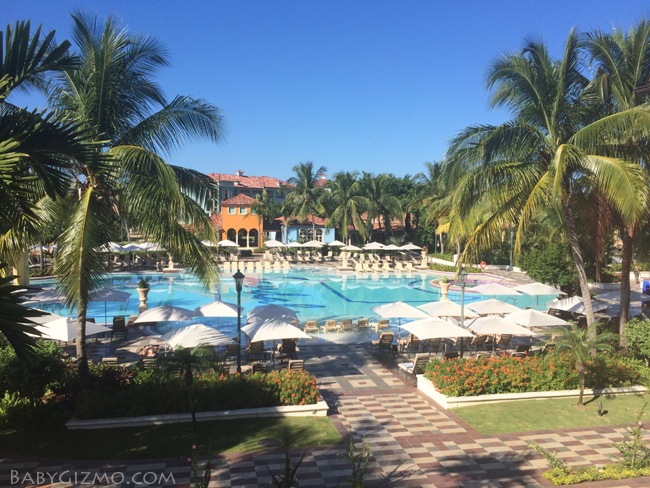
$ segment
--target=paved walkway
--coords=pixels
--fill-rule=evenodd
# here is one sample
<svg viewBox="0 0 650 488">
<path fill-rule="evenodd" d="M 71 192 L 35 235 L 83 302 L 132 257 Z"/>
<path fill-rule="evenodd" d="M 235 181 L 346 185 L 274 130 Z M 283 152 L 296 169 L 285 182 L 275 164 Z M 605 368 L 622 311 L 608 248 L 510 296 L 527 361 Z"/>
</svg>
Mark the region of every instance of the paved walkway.
<svg viewBox="0 0 650 488">
<path fill-rule="evenodd" d="M 532 441 L 557 452 L 572 465 L 606 463 L 616 451 L 612 444 L 623 438 L 624 427 L 535 432 L 503 435 L 481 435 L 451 412 L 442 409 L 418 391 L 397 372 L 393 358 L 377 359 L 366 344 L 303 345 L 301 352 L 307 359 L 306 366 L 317 378 L 324 397 L 330 405 L 330 418 L 344 438 L 351 437 L 358 447 L 363 440 L 369 444 L 372 454 L 365 479 L 373 487 L 526 487 L 551 486 L 541 475 L 548 464 L 526 446 Z M 153 462 L 87 462 L 43 461 L 5 458 L 0 460 L 0 486 L 24 486 L 11 482 L 10 470 L 52 472 L 66 470 L 81 472 L 118 473 L 112 486 L 160 486 L 117 483 L 123 475 L 127 481 L 136 473 L 146 473 L 150 482 L 157 476 L 167 479 L 173 475 L 174 486 L 189 486 L 190 469 L 186 460 L 160 460 Z M 284 466 L 284 454 L 278 450 L 251 454 L 221 456 L 215 462 L 210 487 L 244 487 L 271 486 L 267 467 L 279 474 Z M 300 487 L 322 487 L 349 486 L 350 464 L 343 455 L 346 445 L 308 449 L 298 472 Z M 598 487 L 650 487 L 650 478 L 613 482 L 603 482 L 579 485 Z M 301 453 L 297 450 L 291 454 L 295 462 Z M 74 486 L 69 483 L 50 484 L 46 486 Z M 75 486 L 94 486 L 80 482 Z"/>
</svg>

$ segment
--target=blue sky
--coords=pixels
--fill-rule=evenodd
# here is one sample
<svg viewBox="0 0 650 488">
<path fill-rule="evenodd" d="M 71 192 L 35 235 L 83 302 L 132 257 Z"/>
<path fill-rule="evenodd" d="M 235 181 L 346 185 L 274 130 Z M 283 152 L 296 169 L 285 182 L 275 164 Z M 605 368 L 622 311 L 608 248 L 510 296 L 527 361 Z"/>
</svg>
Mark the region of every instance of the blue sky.
<svg viewBox="0 0 650 488">
<path fill-rule="evenodd" d="M 345 170 L 414 175 L 422 171 L 424 162 L 441 160 L 450 139 L 467 125 L 507 121 L 508 113 L 489 108 L 484 76 L 489 65 L 499 54 L 520 49 L 526 36 L 544 39 L 555 56 L 560 56 L 569 30 L 574 27 L 581 31 L 626 29 L 650 12 L 647 0 L 595 1 L 562 0 L 494 1 L 372 1 L 350 0 L 313 1 L 129 0 L 4 0 L 2 25 L 28 19 L 56 32 L 58 41 L 67 38 L 71 24 L 69 13 L 76 9 L 103 17 L 114 14 L 131 32 L 155 36 L 167 46 L 172 66 L 160 72 L 158 80 L 169 99 L 178 94 L 204 98 L 222 110 L 228 127 L 223 144 L 196 142 L 166 157 L 169 162 L 203 171 L 231 173 L 240 168 L 248 175 L 265 175 L 288 178 L 295 163 L 309 161 L 327 168 L 329 174 Z M 26 106 L 29 100 L 21 96 L 12 101 Z"/>
</svg>

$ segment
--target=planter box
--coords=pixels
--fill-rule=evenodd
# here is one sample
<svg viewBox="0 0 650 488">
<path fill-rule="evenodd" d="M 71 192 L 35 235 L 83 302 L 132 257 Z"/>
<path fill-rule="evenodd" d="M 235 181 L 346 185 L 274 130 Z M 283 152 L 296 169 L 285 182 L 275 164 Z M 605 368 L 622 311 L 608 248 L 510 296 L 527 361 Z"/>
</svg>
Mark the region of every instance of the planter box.
<svg viewBox="0 0 650 488">
<path fill-rule="evenodd" d="M 196 412 L 197 422 L 205 421 L 226 420 L 245 418 L 270 417 L 309 416 L 327 416 L 328 406 L 323 399 L 315 404 L 296 406 L 287 406 L 269 407 L 254 409 L 243 409 L 226 411 L 206 412 Z M 187 423 L 192 421 L 190 413 L 182 413 L 120 418 L 88 419 L 70 419 L 66 424 L 67 429 L 71 430 L 88 429 L 117 428 L 167 424 L 172 423 Z"/>
<path fill-rule="evenodd" d="M 454 397 L 449 397 L 437 391 L 431 381 L 425 378 L 424 375 L 417 375 L 417 388 L 445 409 L 451 409 L 469 406 L 491 403 L 523 400 L 574 397 L 579 397 L 579 390 L 573 390 L 500 394 L 494 394 L 474 396 Z M 584 396 L 601 395 L 640 394 L 647 392 L 647 388 L 640 386 L 599 389 L 585 389 Z"/>
</svg>

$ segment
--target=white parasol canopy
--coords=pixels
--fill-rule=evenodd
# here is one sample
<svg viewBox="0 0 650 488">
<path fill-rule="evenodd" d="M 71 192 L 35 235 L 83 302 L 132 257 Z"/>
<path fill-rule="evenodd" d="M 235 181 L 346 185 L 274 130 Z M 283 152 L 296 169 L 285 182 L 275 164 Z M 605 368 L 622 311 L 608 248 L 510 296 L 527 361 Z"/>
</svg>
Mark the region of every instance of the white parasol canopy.
<svg viewBox="0 0 650 488">
<path fill-rule="evenodd" d="M 382 250 L 387 251 L 398 251 L 403 249 L 393 244 L 390 244 L 383 247 Z"/>
<path fill-rule="evenodd" d="M 533 336 L 537 335 L 530 330 L 509 320 L 495 316 L 488 316 L 474 319 L 468 324 L 469 329 L 480 335 L 494 335 L 507 334 L 515 336 Z"/>
<path fill-rule="evenodd" d="M 552 286 L 541 283 L 535 282 L 515 287 L 514 289 L 520 292 L 530 295 L 559 295 L 561 294 L 566 295 L 566 293 Z"/>
<path fill-rule="evenodd" d="M 429 318 L 425 312 L 402 301 L 398 301 L 390 303 L 383 304 L 373 308 L 372 310 L 380 316 L 384 318 Z"/>
<path fill-rule="evenodd" d="M 499 295 L 518 296 L 521 294 L 512 288 L 503 285 L 498 283 L 488 283 L 480 285 L 467 289 L 471 291 L 477 292 L 483 295 Z"/>
<path fill-rule="evenodd" d="M 231 342 L 231 339 L 213 328 L 202 324 L 194 324 L 175 330 L 168 332 L 160 337 L 173 348 L 179 347 L 190 348 L 202 345 L 214 346 L 223 345 Z"/>
<path fill-rule="evenodd" d="M 380 250 L 384 248 L 384 244 L 377 242 L 371 242 L 364 245 L 363 250 Z"/>
<path fill-rule="evenodd" d="M 553 309 L 566 311 L 578 314 L 584 314 L 585 311 L 583 298 L 579 296 L 574 296 L 563 299 L 552 300 L 546 304 L 547 309 Z M 609 306 L 606 304 L 596 300 L 592 300 L 592 307 L 594 312 L 605 310 Z"/>
<path fill-rule="evenodd" d="M 563 326 L 569 324 L 566 321 L 552 315 L 532 309 L 526 309 L 518 312 L 514 312 L 507 315 L 504 318 L 519 325 L 526 327 L 546 327 Z"/>
<path fill-rule="evenodd" d="M 289 308 L 279 305 L 270 304 L 258 306 L 249 311 L 247 315 L 248 322 L 256 322 L 274 319 L 288 321 L 298 321 L 297 314 Z"/>
<path fill-rule="evenodd" d="M 143 311 L 133 323 L 163 322 L 180 321 L 188 321 L 192 319 L 194 315 L 193 311 L 183 308 L 166 305 L 156 307 Z"/>
<path fill-rule="evenodd" d="M 314 248 L 312 247 L 320 248 L 324 246 L 325 245 L 321 242 L 316 240 L 311 240 L 307 242 L 302 244 L 302 247 L 309 248 Z"/>
<path fill-rule="evenodd" d="M 40 291 L 26 298 L 29 298 L 23 303 L 28 304 L 37 304 L 35 303 L 46 304 L 60 303 L 66 300 L 63 294 L 60 290 L 53 288 L 48 288 Z"/>
<path fill-rule="evenodd" d="M 264 245 L 269 248 L 274 248 L 285 247 L 287 246 L 283 243 L 279 241 L 274 239 L 271 239 L 264 242 Z"/>
<path fill-rule="evenodd" d="M 302 244 L 296 241 L 291 241 L 293 242 L 289 242 L 286 247 L 291 248 L 302 248 L 303 246 Z"/>
<path fill-rule="evenodd" d="M 429 318 L 415 321 L 402 325 L 402 328 L 422 340 L 442 338 L 472 337 L 475 336 L 471 332 L 448 321 L 429 317 Z"/>
<path fill-rule="evenodd" d="M 349 251 L 361 251 L 362 249 L 356 246 L 352 245 L 348 245 L 344 247 L 343 246 L 342 250 Z"/>
<path fill-rule="evenodd" d="M 143 242 L 137 244 L 140 249 L 144 251 L 157 252 L 166 250 L 164 248 L 161 244 L 154 242 Z M 206 241 L 202 241 L 203 243 Z"/>
<path fill-rule="evenodd" d="M 207 247 L 216 247 L 217 245 L 213 242 L 209 240 L 202 240 L 201 243 L 202 244 Z"/>
<path fill-rule="evenodd" d="M 620 302 L 621 293 L 620 290 L 612 290 L 595 296 L 597 300 L 616 302 Z M 650 301 L 650 295 L 631 290 L 630 293 L 630 301 L 633 302 Z"/>
<path fill-rule="evenodd" d="M 104 302 L 105 306 L 105 323 L 107 323 L 107 302 L 126 303 L 132 295 L 130 293 L 105 287 L 101 289 L 95 291 L 91 293 L 89 297 L 89 301 Z"/>
<path fill-rule="evenodd" d="M 435 301 L 417 307 L 432 316 L 439 317 L 461 317 L 461 306 L 455 302 L 447 301 Z M 477 317 L 477 314 L 465 307 L 463 312 L 465 318 Z"/>
<path fill-rule="evenodd" d="M 326 244 L 330 247 L 344 247 L 345 245 L 346 244 L 342 242 L 337 240 L 335 240 Z"/>
<path fill-rule="evenodd" d="M 468 307 L 474 312 L 480 315 L 497 314 L 503 314 L 515 312 L 521 310 L 521 309 L 511 304 L 506 303 L 496 299 L 489 299 L 475 302 L 465 306 Z"/>
<path fill-rule="evenodd" d="M 128 244 L 122 245 L 121 251 L 124 252 L 134 252 L 141 251 L 145 250 L 138 244 L 134 243 L 126 243 Z"/>
<path fill-rule="evenodd" d="M 225 239 L 223 240 L 222 240 L 217 243 L 218 247 L 239 247 L 239 245 L 231 240 Z"/>
<path fill-rule="evenodd" d="M 254 342 L 272 340 L 310 338 L 310 336 L 297 327 L 283 320 L 272 319 L 246 325 L 242 330 L 247 335 L 251 337 L 250 342 Z"/>
<path fill-rule="evenodd" d="M 216 301 L 200 306 L 195 309 L 195 316 L 212 317 L 228 317 L 232 318 L 238 316 L 237 304 L 218 301 Z"/>
<path fill-rule="evenodd" d="M 74 340 L 76 337 L 77 319 L 69 319 L 60 315 L 54 314 L 46 314 L 46 315 L 35 317 L 30 317 L 30 320 L 38 324 L 36 327 L 42 334 L 41 338 L 56 340 L 67 342 Z M 102 333 L 109 333 L 111 329 L 101 325 L 90 322 L 86 322 L 86 336 Z"/>
<path fill-rule="evenodd" d="M 408 243 L 400 247 L 401 250 L 406 250 L 410 251 L 421 250 L 422 248 L 418 246 L 411 243 Z"/>
</svg>

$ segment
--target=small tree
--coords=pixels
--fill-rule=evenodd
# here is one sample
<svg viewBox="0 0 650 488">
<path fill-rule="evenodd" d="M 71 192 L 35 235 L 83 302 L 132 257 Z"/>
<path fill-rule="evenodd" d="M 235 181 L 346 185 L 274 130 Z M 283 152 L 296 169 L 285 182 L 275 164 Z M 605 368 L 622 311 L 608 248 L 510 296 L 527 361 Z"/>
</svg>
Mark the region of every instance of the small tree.
<svg viewBox="0 0 650 488">
<path fill-rule="evenodd" d="M 567 351 L 572 355 L 574 362 L 574 367 L 579 376 L 579 385 L 580 391 L 578 401 L 578 407 L 584 408 L 583 400 L 586 374 L 586 363 L 597 351 L 612 351 L 614 348 L 612 344 L 618 340 L 618 334 L 606 332 L 598 334 L 596 328 L 596 324 L 592 324 L 586 328 L 582 328 L 572 322 L 569 329 L 561 329 L 556 340 L 556 346 L 553 353 L 565 352 Z"/>
<path fill-rule="evenodd" d="M 627 322 L 625 328 L 625 334 L 628 353 L 636 358 L 645 360 L 647 365 L 650 358 L 650 320 L 646 319 L 641 320 L 641 319 L 634 318 Z"/>
</svg>

